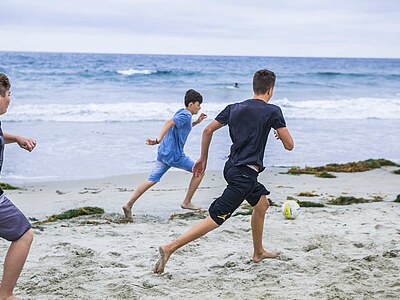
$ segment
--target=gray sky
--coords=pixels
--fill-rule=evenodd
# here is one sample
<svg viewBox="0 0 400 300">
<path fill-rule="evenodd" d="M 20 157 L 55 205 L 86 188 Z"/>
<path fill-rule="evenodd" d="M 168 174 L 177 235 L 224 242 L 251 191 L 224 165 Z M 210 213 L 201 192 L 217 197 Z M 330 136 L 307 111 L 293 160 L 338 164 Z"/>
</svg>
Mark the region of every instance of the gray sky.
<svg viewBox="0 0 400 300">
<path fill-rule="evenodd" d="M 36 51 L 114 53 L 177 54 L 242 55 L 276 56 L 361 57 L 379 57 L 400 58 L 400 0 L 394 0 L 268 0 L 264 1 L 250 0 L 196 0 L 192 1 L 164 0 L 37 0 L 1 0 L 0 33 L 1 40 L 0 51 Z"/>
</svg>

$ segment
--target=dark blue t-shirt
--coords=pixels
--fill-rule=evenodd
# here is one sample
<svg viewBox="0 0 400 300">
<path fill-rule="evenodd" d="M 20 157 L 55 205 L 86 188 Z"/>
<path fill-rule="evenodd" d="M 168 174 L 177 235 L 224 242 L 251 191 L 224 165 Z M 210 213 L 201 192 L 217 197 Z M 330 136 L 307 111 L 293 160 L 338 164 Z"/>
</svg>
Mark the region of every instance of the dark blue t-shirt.
<svg viewBox="0 0 400 300">
<path fill-rule="evenodd" d="M 229 105 L 222 111 L 218 115 L 215 120 L 224 125 L 228 125 L 232 144 L 229 157 L 235 166 L 244 165 L 254 165 L 260 168 L 260 172 L 264 170 L 263 159 L 266 145 L 269 133 L 272 128 L 276 129 L 286 127 L 286 123 L 281 110 L 277 105 L 270 104 L 258 99 L 250 99 L 242 102 Z"/>
<path fill-rule="evenodd" d="M 3 133 L 1 126 L 1 121 L 0 124 L 0 174 L 1 172 L 1 171 L 3 163 L 3 159 L 4 149 L 5 143 Z"/>
</svg>

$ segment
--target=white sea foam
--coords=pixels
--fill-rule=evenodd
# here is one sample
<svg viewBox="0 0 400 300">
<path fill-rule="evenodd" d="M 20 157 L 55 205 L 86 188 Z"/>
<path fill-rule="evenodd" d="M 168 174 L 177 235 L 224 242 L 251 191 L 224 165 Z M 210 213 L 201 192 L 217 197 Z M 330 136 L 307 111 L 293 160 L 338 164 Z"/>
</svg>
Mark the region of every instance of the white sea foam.
<svg viewBox="0 0 400 300">
<path fill-rule="evenodd" d="M 340 120 L 349 119 L 400 119 L 400 99 L 387 99 L 365 98 L 358 98 L 356 99 L 324 100 L 300 101 L 290 101 L 287 99 L 276 100 L 275 103 L 281 107 L 286 117 L 296 119 L 336 119 Z"/>
<path fill-rule="evenodd" d="M 157 73 L 157 70 L 150 70 L 146 69 L 142 70 L 132 69 L 127 69 L 125 70 L 118 70 L 117 73 L 119 74 L 128 76 L 133 75 L 148 75 Z"/>
<path fill-rule="evenodd" d="M 178 108 L 183 107 L 181 103 L 144 102 L 111 103 L 70 104 L 31 104 L 15 105 L 10 108 L 7 114 L 2 117 L 2 120 L 19 122 L 30 121 L 78 122 L 127 122 L 165 120 L 169 119 Z M 286 118 L 293 119 L 351 119 L 400 119 L 400 99 L 383 99 L 359 98 L 358 99 L 324 100 L 292 101 L 286 99 L 281 99 L 273 100 L 270 102 L 280 106 Z M 213 118 L 229 103 L 202 103 L 202 112 L 208 114 L 209 118 Z"/>
</svg>

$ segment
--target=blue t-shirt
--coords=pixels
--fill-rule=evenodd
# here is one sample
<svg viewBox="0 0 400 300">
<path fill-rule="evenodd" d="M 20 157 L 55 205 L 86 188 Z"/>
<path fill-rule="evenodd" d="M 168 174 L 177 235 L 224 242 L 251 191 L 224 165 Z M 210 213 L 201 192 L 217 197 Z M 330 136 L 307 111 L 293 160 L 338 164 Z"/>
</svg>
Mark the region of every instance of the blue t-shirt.
<svg viewBox="0 0 400 300">
<path fill-rule="evenodd" d="M 264 170 L 263 162 L 264 154 L 269 132 L 271 128 L 277 129 L 287 126 L 281 110 L 277 105 L 270 104 L 258 99 L 251 99 L 242 102 L 229 105 L 222 111 L 218 115 L 215 120 L 224 125 L 228 125 L 232 144 L 229 157 L 235 166 L 244 165 L 254 165 L 260 168 L 260 172 Z"/>
<path fill-rule="evenodd" d="M 175 114 L 173 118 L 175 125 L 171 127 L 163 139 L 158 148 L 158 154 L 157 159 L 162 162 L 167 163 L 177 163 L 181 158 L 185 156 L 184 151 L 184 146 L 187 140 L 187 138 L 192 128 L 192 115 L 186 108 L 180 108 Z"/>
</svg>

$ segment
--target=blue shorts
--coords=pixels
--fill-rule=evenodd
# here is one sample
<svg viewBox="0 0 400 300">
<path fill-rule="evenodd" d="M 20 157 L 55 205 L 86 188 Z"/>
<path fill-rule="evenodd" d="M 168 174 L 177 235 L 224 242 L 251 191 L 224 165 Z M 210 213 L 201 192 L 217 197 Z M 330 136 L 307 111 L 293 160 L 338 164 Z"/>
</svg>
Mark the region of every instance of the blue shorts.
<svg viewBox="0 0 400 300">
<path fill-rule="evenodd" d="M 24 215 L 3 193 L 0 197 L 0 237 L 1 237 L 9 241 L 16 241 L 20 239 L 31 227 L 30 223 Z"/>
<path fill-rule="evenodd" d="M 155 166 L 148 178 L 149 181 L 155 182 L 159 182 L 161 178 L 167 171 L 169 168 L 174 167 L 180 169 L 185 170 L 192 173 L 192 170 L 194 165 L 194 161 L 189 158 L 188 156 L 183 156 L 177 163 L 162 162 L 158 160 L 155 162 Z"/>
</svg>

